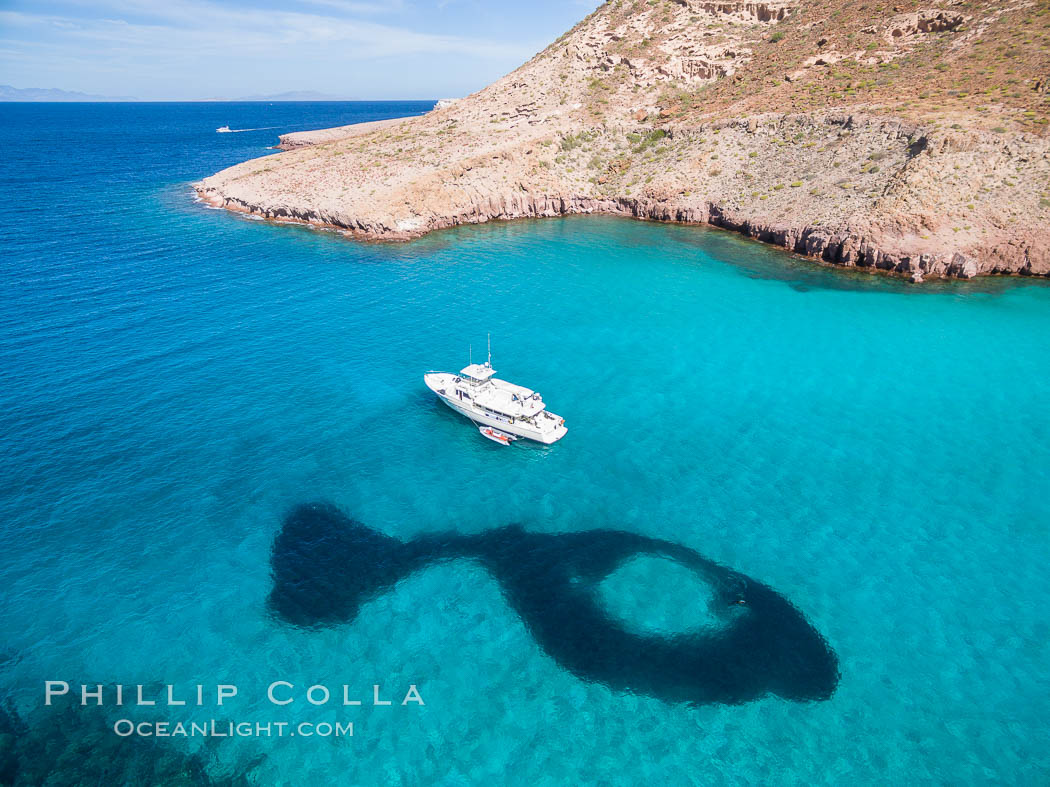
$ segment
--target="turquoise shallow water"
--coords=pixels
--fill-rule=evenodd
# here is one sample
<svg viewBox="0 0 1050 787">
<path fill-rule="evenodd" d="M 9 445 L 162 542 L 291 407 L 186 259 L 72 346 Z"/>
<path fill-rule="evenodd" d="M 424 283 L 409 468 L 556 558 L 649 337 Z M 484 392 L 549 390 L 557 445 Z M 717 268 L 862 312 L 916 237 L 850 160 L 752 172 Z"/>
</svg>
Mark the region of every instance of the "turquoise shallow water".
<svg viewBox="0 0 1050 787">
<path fill-rule="evenodd" d="M 402 245 L 361 245 L 327 233 L 248 220 L 195 205 L 186 182 L 266 149 L 276 131 L 216 136 L 213 128 L 292 124 L 305 128 L 404 113 L 403 106 L 5 107 L 0 124 L 23 141 L 1 165 L 4 189 L 19 196 L 0 229 L 4 296 L 0 314 L 0 412 L 5 413 L 0 486 L 1 686 L 20 710 L 38 706 L 44 678 L 111 683 L 239 684 L 230 719 L 355 720 L 354 739 L 225 740 L 214 749 L 220 766 L 252 770 L 259 783 L 467 784 L 859 782 L 1044 783 L 1050 776 L 1048 698 L 1050 470 L 1050 288 L 1037 283 L 994 281 L 921 287 L 822 269 L 720 231 L 594 217 L 461 228 Z M 435 564 L 367 603 L 353 623 L 308 631 L 288 626 L 267 612 L 271 546 L 288 510 L 313 500 L 329 500 L 377 531 L 403 539 L 445 530 L 475 534 L 513 521 L 542 534 L 612 527 L 680 543 L 775 588 L 802 611 L 838 655 L 841 679 L 831 700 L 807 703 L 771 697 L 740 705 L 689 707 L 581 681 L 538 646 L 492 576 L 470 560 Z M 421 372 L 465 364 L 468 342 L 479 356 L 489 331 L 500 375 L 538 388 L 571 430 L 554 448 L 495 446 L 427 393 Z M 708 622 L 705 594 L 657 560 L 627 563 L 601 586 L 605 605 L 632 630 L 660 630 Z M 302 700 L 278 710 L 264 700 L 272 680 L 369 690 L 376 681 L 400 698 L 409 683 L 419 684 L 426 707 L 312 708 Z"/>
</svg>

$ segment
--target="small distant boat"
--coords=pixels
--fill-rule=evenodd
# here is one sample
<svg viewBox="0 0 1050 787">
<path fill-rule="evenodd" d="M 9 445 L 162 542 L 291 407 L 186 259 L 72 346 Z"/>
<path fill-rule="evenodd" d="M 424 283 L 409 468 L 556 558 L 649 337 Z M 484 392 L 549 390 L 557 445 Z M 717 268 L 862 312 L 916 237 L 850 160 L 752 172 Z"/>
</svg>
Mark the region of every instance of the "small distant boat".
<svg viewBox="0 0 1050 787">
<path fill-rule="evenodd" d="M 218 133 L 232 133 L 232 130 L 227 126 L 223 126 L 215 130 Z"/>
<path fill-rule="evenodd" d="M 479 426 L 479 433 L 488 439 L 503 445 L 509 445 L 514 441 L 518 439 L 516 436 L 501 431 L 489 426 Z"/>
</svg>

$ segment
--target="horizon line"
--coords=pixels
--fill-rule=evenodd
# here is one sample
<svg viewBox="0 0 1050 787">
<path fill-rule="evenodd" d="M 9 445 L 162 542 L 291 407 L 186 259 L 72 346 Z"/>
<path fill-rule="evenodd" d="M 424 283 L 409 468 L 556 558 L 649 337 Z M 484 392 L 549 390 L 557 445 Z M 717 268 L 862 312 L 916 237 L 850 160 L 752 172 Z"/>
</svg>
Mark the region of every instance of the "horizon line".
<svg viewBox="0 0 1050 787">
<path fill-rule="evenodd" d="M 363 99 L 358 98 L 348 99 L 167 99 L 89 99 L 81 100 L 77 99 L 57 100 L 14 100 L 0 99 L 0 104 L 102 104 L 161 103 L 213 103 L 217 104 L 226 103 L 399 103 L 439 101 L 443 99 L 427 98 Z"/>
</svg>

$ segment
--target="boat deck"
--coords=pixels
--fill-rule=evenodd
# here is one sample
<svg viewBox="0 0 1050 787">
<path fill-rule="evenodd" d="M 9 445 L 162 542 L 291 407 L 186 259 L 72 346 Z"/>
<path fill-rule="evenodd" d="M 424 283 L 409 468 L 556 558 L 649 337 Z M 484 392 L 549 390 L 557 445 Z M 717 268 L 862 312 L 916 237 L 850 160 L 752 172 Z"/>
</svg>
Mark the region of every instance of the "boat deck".
<svg viewBox="0 0 1050 787">
<path fill-rule="evenodd" d="M 474 400 L 476 404 L 498 412 L 516 417 L 529 417 L 537 415 L 545 409 L 545 404 L 540 396 L 530 389 L 501 380 L 493 378 L 486 383 L 477 386 L 474 390 Z"/>
</svg>

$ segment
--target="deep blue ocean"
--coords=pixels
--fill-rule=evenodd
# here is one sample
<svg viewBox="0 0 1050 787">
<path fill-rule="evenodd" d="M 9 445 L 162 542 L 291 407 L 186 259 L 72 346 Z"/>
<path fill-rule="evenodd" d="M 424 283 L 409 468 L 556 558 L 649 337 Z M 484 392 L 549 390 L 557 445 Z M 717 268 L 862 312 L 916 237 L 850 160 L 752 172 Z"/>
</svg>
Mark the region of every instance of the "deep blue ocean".
<svg viewBox="0 0 1050 787">
<path fill-rule="evenodd" d="M 197 204 L 189 183 L 247 158 L 269 155 L 279 133 L 423 112 L 432 104 L 420 103 L 0 105 L 0 185 L 7 200 L 0 223 L 0 457 L 0 692 L 22 728 L 0 740 L 0 763 L 19 735 L 55 742 L 51 784 L 74 783 L 85 759 L 141 745 L 111 732 L 114 721 L 354 722 L 354 737 L 153 738 L 135 756 L 197 756 L 206 774 L 274 784 L 406 785 L 1048 783 L 1050 770 L 1050 285 L 1003 279 L 921 285 L 828 269 L 718 230 L 593 217 L 503 223 L 445 231 L 405 245 L 361 244 L 334 233 L 252 220 Z M 756 602 L 727 611 L 711 579 L 646 550 L 587 580 L 580 565 L 637 536 L 669 542 L 732 570 L 743 595 L 771 588 L 834 658 L 831 696 L 796 696 L 778 661 L 755 660 L 755 641 L 725 651 L 733 679 L 697 673 L 697 684 L 728 690 L 727 698 L 688 702 L 691 680 L 676 684 L 644 657 L 627 662 L 612 645 L 567 655 L 562 646 L 602 621 L 649 642 L 690 646 L 689 631 L 724 633 L 763 614 Z M 499 447 L 434 399 L 421 382 L 426 369 L 455 370 L 481 356 L 489 333 L 499 376 L 537 389 L 570 430 L 558 445 Z M 204 684 L 210 706 L 79 707 L 60 720 L 43 715 L 44 680 L 190 691 Z M 394 569 L 388 555 L 441 532 L 487 552 Z M 335 515 L 292 528 L 297 505 L 327 502 L 355 520 L 359 541 L 327 540 Z M 282 559 L 298 579 L 302 614 L 333 615 L 299 626 L 272 603 Z M 571 591 L 562 601 L 533 605 L 575 555 Z M 549 637 L 549 622 L 572 620 L 578 599 L 592 599 L 601 613 Z M 291 705 L 271 705 L 265 691 L 274 680 L 293 684 Z M 809 663 L 797 639 L 785 635 L 779 658 Z M 330 687 L 332 702 L 315 708 L 304 696 L 313 683 Z M 237 684 L 238 697 L 216 709 L 214 685 Z M 595 530 L 570 552 L 563 535 Z M 414 683 L 426 705 L 399 703 Z M 343 684 L 365 705 L 341 706 Z M 741 686 L 758 686 L 757 697 L 730 697 Z M 393 706 L 372 706 L 374 683 Z"/>
</svg>

